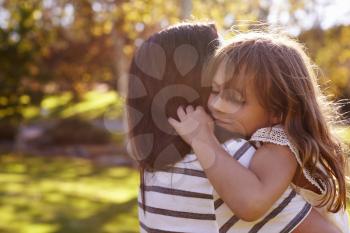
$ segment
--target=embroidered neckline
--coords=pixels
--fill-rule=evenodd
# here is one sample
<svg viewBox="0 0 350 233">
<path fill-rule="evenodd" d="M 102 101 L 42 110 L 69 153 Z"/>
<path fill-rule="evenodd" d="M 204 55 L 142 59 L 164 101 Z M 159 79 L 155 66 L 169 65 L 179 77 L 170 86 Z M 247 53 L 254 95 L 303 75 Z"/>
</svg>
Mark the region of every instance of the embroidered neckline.
<svg viewBox="0 0 350 233">
<path fill-rule="evenodd" d="M 282 125 L 278 125 L 270 127 L 264 128 L 259 129 L 251 136 L 250 141 L 259 142 L 266 142 L 284 146 L 288 146 L 294 155 L 300 167 L 302 167 L 302 163 L 300 158 L 299 153 L 295 146 L 289 140 L 287 135 L 284 130 Z M 317 187 L 319 191 L 323 194 L 325 194 L 326 190 L 319 185 L 318 183 L 307 168 L 303 168 L 302 170 L 305 177 L 308 181 L 316 187 Z M 326 187 L 323 181 L 320 181 L 323 187 Z"/>
</svg>

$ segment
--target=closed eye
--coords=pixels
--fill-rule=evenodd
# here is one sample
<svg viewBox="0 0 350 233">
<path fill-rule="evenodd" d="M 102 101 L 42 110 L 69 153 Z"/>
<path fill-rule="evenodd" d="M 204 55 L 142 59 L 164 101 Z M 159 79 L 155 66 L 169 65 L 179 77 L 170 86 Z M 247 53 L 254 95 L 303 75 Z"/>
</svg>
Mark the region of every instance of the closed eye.
<svg viewBox="0 0 350 233">
<path fill-rule="evenodd" d="M 229 100 L 235 103 L 237 103 L 242 104 L 246 102 L 246 100 L 242 94 L 240 94 L 242 93 L 236 90 L 231 89 L 229 90 L 225 90 L 224 92 L 224 96 Z"/>
<path fill-rule="evenodd" d="M 211 92 L 212 94 L 217 95 L 219 94 L 219 91 L 212 89 Z"/>
<path fill-rule="evenodd" d="M 247 101 L 240 95 L 234 95 L 229 97 L 232 102 L 240 104 L 243 104 Z"/>
<path fill-rule="evenodd" d="M 240 104 L 244 104 L 246 101 L 243 99 L 232 99 L 233 102 Z"/>
</svg>

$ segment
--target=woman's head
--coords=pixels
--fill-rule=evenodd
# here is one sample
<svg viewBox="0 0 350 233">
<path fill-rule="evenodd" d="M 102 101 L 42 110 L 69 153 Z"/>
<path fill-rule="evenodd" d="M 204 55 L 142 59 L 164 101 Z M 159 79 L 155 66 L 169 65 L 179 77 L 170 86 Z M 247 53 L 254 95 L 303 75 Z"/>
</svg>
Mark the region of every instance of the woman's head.
<svg viewBox="0 0 350 233">
<path fill-rule="evenodd" d="M 162 169 L 180 160 L 191 151 L 190 147 L 177 135 L 167 121 L 169 117 L 177 118 L 176 110 L 179 106 L 188 104 L 205 106 L 210 93 L 210 87 L 202 85 L 202 79 L 203 67 L 209 55 L 213 53 L 218 45 L 218 36 L 214 23 L 183 23 L 171 27 L 154 34 L 145 41 L 136 52 L 130 65 L 127 102 L 129 126 L 129 137 L 132 147 L 132 153 L 139 162 L 141 169 L 154 170 Z"/>
<path fill-rule="evenodd" d="M 324 181 L 327 186 L 327 196 L 323 201 L 334 204 L 330 210 L 334 210 L 345 204 L 344 155 L 337 141 L 331 132 L 334 118 L 338 116 L 337 112 L 321 93 L 310 60 L 299 43 L 283 35 L 257 32 L 241 33 L 227 44 L 218 49 L 209 66 L 207 74 L 214 76 L 213 83 L 213 91 L 208 102 L 209 108 L 219 124 L 228 129 L 238 129 L 243 135 L 250 136 L 258 128 L 271 126 L 275 124 L 283 124 L 288 135 L 299 151 L 305 167 L 312 171 L 314 176 Z M 326 168 L 327 172 L 326 176 L 315 167 L 316 161 L 320 161 Z M 325 177 L 331 177 L 331 181 Z"/>
</svg>

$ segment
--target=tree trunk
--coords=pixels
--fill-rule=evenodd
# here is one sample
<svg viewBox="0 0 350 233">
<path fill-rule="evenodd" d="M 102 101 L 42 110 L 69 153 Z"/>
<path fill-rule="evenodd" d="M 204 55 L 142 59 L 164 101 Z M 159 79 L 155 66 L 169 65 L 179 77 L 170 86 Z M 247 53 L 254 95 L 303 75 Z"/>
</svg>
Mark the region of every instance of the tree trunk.
<svg viewBox="0 0 350 233">
<path fill-rule="evenodd" d="M 181 20 L 185 20 L 190 19 L 192 12 L 192 0 L 181 0 L 180 3 L 181 14 L 180 17 Z"/>
<path fill-rule="evenodd" d="M 114 72 L 115 76 L 114 78 L 115 82 L 114 83 L 116 91 L 117 89 L 118 94 L 124 98 L 126 97 L 127 93 L 127 87 L 128 69 L 127 64 L 128 66 L 127 58 L 123 52 L 123 48 L 125 44 L 125 41 L 123 37 L 119 35 L 116 28 L 115 27 L 112 31 L 112 38 L 114 42 L 114 49 L 115 57 Z M 121 132 L 115 132 L 118 134 L 123 134 L 123 141 L 124 145 L 126 143 L 127 125 L 126 111 L 123 111 L 122 122 L 123 127 L 122 128 Z M 126 107 L 124 107 L 124 110 L 126 110 Z"/>
</svg>

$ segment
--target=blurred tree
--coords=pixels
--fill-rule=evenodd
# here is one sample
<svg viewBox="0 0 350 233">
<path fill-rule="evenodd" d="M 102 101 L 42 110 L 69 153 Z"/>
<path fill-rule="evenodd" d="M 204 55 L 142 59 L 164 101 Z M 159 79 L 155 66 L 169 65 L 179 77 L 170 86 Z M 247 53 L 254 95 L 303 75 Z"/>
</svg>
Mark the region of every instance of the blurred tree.
<svg viewBox="0 0 350 233">
<path fill-rule="evenodd" d="M 9 17 L 7 23 L 0 28 L 0 38 L 1 42 L 0 47 L 0 77 L 1 85 L 0 94 L 1 98 L 0 105 L 0 114 L 2 118 L 11 118 L 12 121 L 16 121 L 21 118 L 21 108 L 27 105 L 31 102 L 38 102 L 42 97 L 42 93 L 38 91 L 41 85 L 48 77 L 46 71 L 41 69 L 41 48 L 48 41 L 45 34 L 36 23 L 36 19 L 40 13 L 40 6 L 39 1 L 32 1 L 30 5 L 23 1 L 5 1 L 2 6 L 6 11 L 2 9 Z"/>
<path fill-rule="evenodd" d="M 181 20 L 185 20 L 190 19 L 192 12 L 192 0 L 181 0 L 180 2 L 181 6 L 180 4 L 181 13 L 180 18 Z"/>
<path fill-rule="evenodd" d="M 71 91 L 74 95 L 73 100 L 78 100 L 83 93 L 97 83 L 105 83 L 113 88 L 117 88 L 117 80 L 125 71 L 135 46 L 139 45 L 146 36 L 155 31 L 177 21 L 178 17 L 177 3 L 156 0 L 146 2 L 139 0 L 130 1 L 118 0 L 79 1 L 65 0 L 56 1 L 50 0 L 32 0 L 28 1 L 16 0 L 2 0 L 0 4 L 0 13 L 8 16 L 4 24 L 0 25 L 0 71 L 0 78 L 2 85 L 0 92 L 0 118 L 10 120 L 18 123 L 23 117 L 23 107 L 30 105 L 40 105 L 45 94 L 59 93 L 63 91 Z"/>
<path fill-rule="evenodd" d="M 304 32 L 298 37 L 305 43 L 310 55 L 319 68 L 319 75 L 322 83 L 325 88 L 326 94 L 331 95 L 333 99 L 350 99 L 350 43 L 349 39 L 350 35 L 350 26 L 338 26 L 324 31 L 319 28 L 315 28 Z M 344 106 L 344 112 L 348 112 L 349 117 L 350 105 L 348 104 Z"/>
<path fill-rule="evenodd" d="M 143 41 L 150 34 L 183 19 L 191 18 L 197 20 L 209 19 L 214 20 L 225 36 L 231 27 L 245 22 L 258 20 L 265 22 L 276 18 L 275 22 L 289 27 L 297 27 L 305 32 L 306 27 L 301 20 L 305 15 L 312 14 L 317 0 L 287 1 L 283 4 L 276 5 L 274 0 L 227 1 L 223 0 L 183 0 L 179 1 L 143 0 L 30 0 L 0 0 L 0 80 L 2 86 L 0 90 L 0 118 L 18 122 L 23 118 L 23 108 L 31 105 L 40 106 L 41 102 L 45 95 L 59 93 L 66 91 L 73 93 L 72 101 L 78 101 L 87 90 L 93 88 L 96 83 L 105 83 L 109 88 L 118 89 L 122 93 L 126 85 L 125 76 L 130 59 L 134 51 Z M 327 77 L 331 78 L 337 86 L 331 90 L 338 93 L 346 93 L 347 88 L 348 66 L 346 40 L 340 44 L 331 43 L 341 35 L 344 39 L 348 33 L 346 27 L 342 29 L 330 29 L 327 33 L 314 29 L 320 27 L 321 13 L 317 11 L 318 16 L 310 23 L 312 29 L 302 35 L 310 46 L 316 49 L 311 50 L 317 63 L 321 66 L 326 68 Z M 319 33 L 327 39 L 320 40 Z"/>
</svg>

